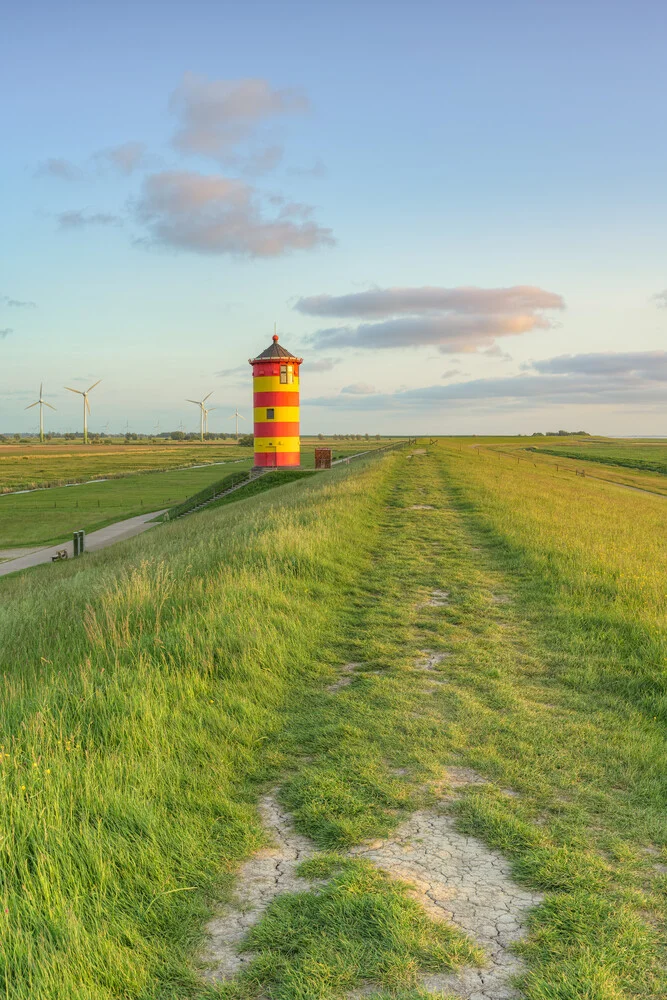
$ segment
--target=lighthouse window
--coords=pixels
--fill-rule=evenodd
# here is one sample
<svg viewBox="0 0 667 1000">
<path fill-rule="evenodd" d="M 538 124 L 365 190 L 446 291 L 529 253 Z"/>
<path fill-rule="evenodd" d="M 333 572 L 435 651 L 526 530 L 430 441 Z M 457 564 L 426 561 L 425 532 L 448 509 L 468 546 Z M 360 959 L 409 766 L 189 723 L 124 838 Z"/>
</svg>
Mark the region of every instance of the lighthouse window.
<svg viewBox="0 0 667 1000">
<path fill-rule="evenodd" d="M 280 384 L 289 384 L 293 383 L 293 365 L 280 365 Z"/>
<path fill-rule="evenodd" d="M 267 408 L 266 415 L 266 419 L 269 420 L 273 420 L 275 417 L 275 413 L 274 408 Z"/>
</svg>

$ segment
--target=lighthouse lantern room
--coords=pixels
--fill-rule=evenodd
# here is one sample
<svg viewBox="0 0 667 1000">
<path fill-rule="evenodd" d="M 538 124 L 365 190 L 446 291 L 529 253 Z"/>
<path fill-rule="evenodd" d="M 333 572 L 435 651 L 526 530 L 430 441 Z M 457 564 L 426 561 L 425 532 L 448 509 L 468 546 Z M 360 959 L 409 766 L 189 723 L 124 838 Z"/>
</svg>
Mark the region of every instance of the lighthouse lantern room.
<svg viewBox="0 0 667 1000">
<path fill-rule="evenodd" d="M 274 333 L 271 345 L 254 359 L 248 359 L 253 371 L 254 443 L 254 468 L 279 467 L 298 467 L 300 462 L 299 399 L 299 367 L 304 359 L 296 357 L 278 343 L 279 337 Z"/>
</svg>

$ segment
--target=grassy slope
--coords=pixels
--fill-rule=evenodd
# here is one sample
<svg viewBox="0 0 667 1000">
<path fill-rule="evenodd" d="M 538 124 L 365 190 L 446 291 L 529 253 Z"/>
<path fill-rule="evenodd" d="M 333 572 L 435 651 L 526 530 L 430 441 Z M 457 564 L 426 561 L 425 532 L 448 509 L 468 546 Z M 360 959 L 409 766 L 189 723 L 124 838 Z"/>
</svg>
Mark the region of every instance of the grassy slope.
<svg viewBox="0 0 667 1000">
<path fill-rule="evenodd" d="M 144 473 L 87 485 L 56 488 L 29 493 L 0 497 L 0 547 L 44 545 L 70 538 L 73 531 L 81 528 L 91 531 L 118 520 L 150 511 L 172 506 L 211 483 L 221 479 L 225 470 L 241 471 L 249 469 L 252 459 L 230 465 L 213 465 L 176 471 Z"/>
<path fill-rule="evenodd" d="M 259 782 L 282 780 L 281 795 L 300 829 L 329 851 L 382 833 L 430 795 L 423 787 L 451 760 L 476 766 L 491 782 L 470 792 L 459 807 L 460 823 L 512 857 L 517 877 L 549 892 L 526 949 L 530 970 L 524 988 L 530 1000 L 611 1000 L 662 995 L 667 986 L 658 967 L 667 880 L 654 866 L 667 845 L 663 687 L 665 565 L 656 542 L 667 515 L 664 501 L 581 480 L 553 483 L 553 472 L 500 474 L 491 464 L 441 446 L 408 463 L 398 456 L 284 488 L 277 507 L 274 493 L 175 524 L 76 566 L 46 567 L 0 585 L 0 663 L 9 677 L 0 704 L 4 743 L 2 971 L 8 998 L 174 998 L 216 996 L 329 997 L 356 985 L 354 965 L 343 983 L 332 971 L 352 941 L 378 955 L 382 942 L 357 923 L 331 925 L 342 882 L 306 903 L 322 932 L 320 946 L 281 939 L 281 900 L 257 930 L 258 963 L 242 981 L 219 989 L 202 987 L 187 963 L 210 899 L 228 889 L 235 864 L 261 839 L 253 806 Z M 403 910 L 394 941 L 370 978 L 407 997 L 422 953 Z M 437 692 L 413 667 L 419 649 L 449 650 Z M 364 664 L 354 682 L 333 696 L 321 683 L 346 659 Z M 364 878 L 354 889 L 370 907 L 389 905 Z M 449 606 L 423 606 L 431 588 L 450 590 Z M 436 510 L 411 510 L 414 503 L 435 505 Z M 89 604 L 79 620 L 71 612 Z"/>
</svg>

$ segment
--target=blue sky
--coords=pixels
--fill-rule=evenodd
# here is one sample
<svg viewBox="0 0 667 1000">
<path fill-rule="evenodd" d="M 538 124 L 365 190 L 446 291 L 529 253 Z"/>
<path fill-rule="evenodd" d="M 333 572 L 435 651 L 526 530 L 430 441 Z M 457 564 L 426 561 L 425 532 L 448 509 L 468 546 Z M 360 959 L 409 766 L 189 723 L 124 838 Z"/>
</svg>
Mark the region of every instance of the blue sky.
<svg viewBox="0 0 667 1000">
<path fill-rule="evenodd" d="M 285 345 L 302 355 L 303 432 L 512 433 L 565 427 L 611 434 L 667 434 L 667 249 L 667 133 L 665 129 L 667 7 L 661 3 L 305 3 L 51 3 L 27 1 L 9 11 L 0 43 L 4 148 L 0 172 L 3 235 L 0 271 L 0 429 L 34 430 L 36 409 L 25 412 L 43 380 L 54 427 L 78 429 L 80 404 L 61 387 L 103 380 L 91 396 L 93 430 L 197 428 L 197 411 L 184 401 L 214 390 L 210 429 L 231 430 L 234 407 L 250 416 L 249 358 L 267 345 L 275 320 Z"/>
</svg>

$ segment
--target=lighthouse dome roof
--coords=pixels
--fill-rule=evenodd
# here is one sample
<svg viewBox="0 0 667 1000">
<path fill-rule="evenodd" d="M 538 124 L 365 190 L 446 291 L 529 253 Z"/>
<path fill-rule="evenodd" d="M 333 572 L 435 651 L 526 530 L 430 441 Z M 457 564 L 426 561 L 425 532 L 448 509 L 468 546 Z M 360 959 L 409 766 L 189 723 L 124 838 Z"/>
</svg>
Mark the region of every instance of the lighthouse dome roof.
<svg viewBox="0 0 667 1000">
<path fill-rule="evenodd" d="M 299 360 L 294 354 L 283 347 L 278 342 L 278 336 L 274 334 L 271 345 L 255 358 L 254 360 L 268 360 L 282 358 L 297 360 Z"/>
</svg>

